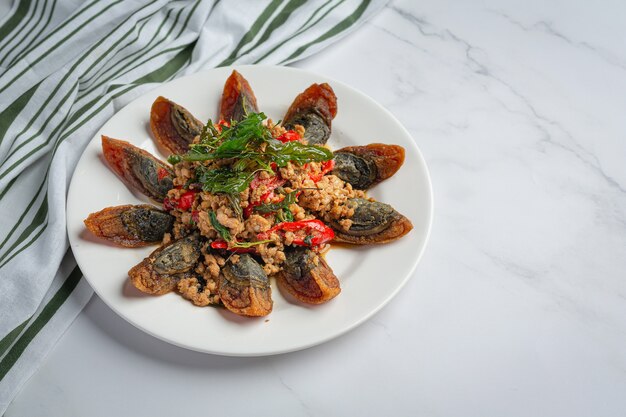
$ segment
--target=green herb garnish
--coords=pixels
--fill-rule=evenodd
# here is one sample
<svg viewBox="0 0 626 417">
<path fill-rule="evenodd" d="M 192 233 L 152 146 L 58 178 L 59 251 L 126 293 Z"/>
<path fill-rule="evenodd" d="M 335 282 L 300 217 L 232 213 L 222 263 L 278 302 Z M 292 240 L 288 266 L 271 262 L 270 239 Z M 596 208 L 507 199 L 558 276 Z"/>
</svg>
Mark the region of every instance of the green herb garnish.
<svg viewBox="0 0 626 417">
<path fill-rule="evenodd" d="M 296 202 L 296 196 L 297 192 L 293 190 L 293 192 L 286 194 L 284 199 L 282 201 L 274 203 L 269 203 L 261 204 L 255 207 L 255 211 L 262 213 L 271 213 L 276 212 L 282 209 L 287 208 L 292 204 Z"/>
<path fill-rule="evenodd" d="M 215 212 L 212 211 L 209 213 L 209 217 L 212 225 L 215 230 L 219 233 L 223 240 L 228 241 L 230 241 L 231 237 L 229 230 L 218 221 Z"/>
<path fill-rule="evenodd" d="M 296 141 L 285 143 L 273 139 L 268 145 L 264 154 L 280 167 L 286 166 L 288 162 L 295 162 L 299 164 L 304 164 L 310 162 L 321 162 L 331 160 L 334 156 L 332 152 L 327 148 L 313 145 L 306 145 Z"/>
<path fill-rule="evenodd" d="M 294 219 L 293 215 L 289 209 L 283 209 L 277 212 L 277 218 L 279 222 L 290 222 L 294 221 Z"/>
<path fill-rule="evenodd" d="M 293 191 L 285 195 L 285 197 L 282 201 L 274 203 L 269 203 L 261 204 L 255 207 L 255 211 L 266 214 L 269 213 L 276 213 L 277 220 L 280 222 L 286 222 L 293 221 L 294 219 L 293 215 L 289 209 L 290 205 L 296 202 L 297 191 Z"/>
<path fill-rule="evenodd" d="M 168 157 L 167 159 L 170 164 L 174 165 L 182 161 L 182 157 L 176 154 L 173 154 L 169 156 Z"/>
<path fill-rule="evenodd" d="M 273 138 L 269 128 L 262 124 L 266 117 L 264 113 L 250 113 L 241 121 L 231 121 L 231 126 L 222 126 L 219 132 L 210 119 L 202 130 L 199 143 L 191 144 L 188 152 L 183 155 L 171 155 L 167 160 L 173 164 L 183 161 L 201 162 L 222 159 L 229 159 L 233 161 L 230 167 L 211 169 L 199 165 L 195 171 L 196 175 L 193 182 L 201 184 L 203 191 L 215 194 L 222 193 L 228 196 L 235 211 L 241 216 L 241 208 L 238 201 L 239 193 L 244 192 L 258 171 L 273 172 L 273 167 L 283 167 L 292 162 L 303 165 L 309 162 L 320 162 L 332 159 L 334 155 L 328 148 L 312 145 L 306 145 L 296 141 L 285 143 Z M 281 216 L 286 219 L 293 217 L 289 211 L 282 206 L 276 209 L 266 208 L 271 211 L 282 212 Z"/>
<path fill-rule="evenodd" d="M 182 161 L 203 161 L 219 159 L 228 159 L 245 160 L 244 165 L 255 165 L 253 169 L 270 169 L 270 164 L 275 162 L 278 167 L 283 167 L 290 161 L 302 164 L 310 162 L 319 162 L 329 160 L 333 158 L 332 152 L 326 148 L 313 145 L 306 145 L 299 142 L 293 142 L 283 143 L 273 138 L 269 128 L 262 123 L 266 118 L 265 113 L 251 113 L 241 121 L 232 121 L 231 127 L 223 126 L 220 134 L 210 121 L 204 126 L 199 144 L 191 144 L 188 153 L 172 159 L 171 163 L 176 163 Z"/>
<path fill-rule="evenodd" d="M 203 191 L 213 193 L 239 194 L 247 188 L 254 177 L 255 172 L 237 171 L 227 168 L 220 168 L 210 170 L 201 166 L 196 169 L 196 181 L 201 184 Z"/>
<path fill-rule="evenodd" d="M 260 240 L 262 241 L 244 242 L 235 242 L 230 246 L 233 248 L 248 248 L 253 247 L 253 246 L 262 244 L 272 242 L 272 240 Z"/>
</svg>

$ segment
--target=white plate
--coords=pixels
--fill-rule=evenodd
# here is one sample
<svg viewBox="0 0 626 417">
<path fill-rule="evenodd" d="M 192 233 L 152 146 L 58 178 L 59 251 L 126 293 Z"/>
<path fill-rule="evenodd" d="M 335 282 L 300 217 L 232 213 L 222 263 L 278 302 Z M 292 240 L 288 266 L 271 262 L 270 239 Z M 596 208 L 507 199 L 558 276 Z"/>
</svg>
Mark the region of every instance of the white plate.
<svg viewBox="0 0 626 417">
<path fill-rule="evenodd" d="M 341 282 L 342 291 L 336 298 L 321 306 L 302 305 L 284 297 L 272 281 L 273 311 L 268 317 L 255 319 L 238 317 L 223 309 L 196 307 L 175 293 L 158 296 L 146 296 L 130 285 L 126 272 L 150 253 L 155 247 L 129 249 L 116 247 L 91 236 L 82 221 L 91 213 L 110 206 L 150 202 L 147 198 L 130 191 L 102 161 L 101 134 L 128 141 L 160 157 L 153 142 L 149 127 L 149 112 L 155 97 L 162 95 L 184 106 L 201 120 L 216 117 L 224 82 L 233 68 L 221 68 L 195 74 L 166 83 L 130 103 L 107 122 L 92 140 L 81 157 L 72 179 L 67 202 L 67 220 L 69 237 L 74 255 L 85 277 L 102 300 L 119 315 L 143 331 L 179 346 L 202 352 L 233 356 L 256 356 L 276 354 L 302 349 L 327 341 L 344 333 L 362 323 L 389 302 L 412 275 L 427 242 L 432 218 L 432 199 L 430 179 L 425 162 L 411 136 L 388 111 L 365 95 L 341 83 L 313 73 L 285 67 L 242 66 L 235 68 L 248 79 L 256 95 L 260 109 L 275 120 L 281 119 L 295 96 L 314 82 L 329 82 L 338 97 L 338 113 L 333 122 L 333 133 L 328 143 L 334 150 L 344 146 L 380 142 L 398 144 L 406 148 L 406 159 L 403 167 L 395 176 L 376 186 L 369 194 L 378 200 L 389 203 L 413 222 L 414 229 L 399 241 L 381 246 L 330 249 L 326 259 Z"/>
</svg>

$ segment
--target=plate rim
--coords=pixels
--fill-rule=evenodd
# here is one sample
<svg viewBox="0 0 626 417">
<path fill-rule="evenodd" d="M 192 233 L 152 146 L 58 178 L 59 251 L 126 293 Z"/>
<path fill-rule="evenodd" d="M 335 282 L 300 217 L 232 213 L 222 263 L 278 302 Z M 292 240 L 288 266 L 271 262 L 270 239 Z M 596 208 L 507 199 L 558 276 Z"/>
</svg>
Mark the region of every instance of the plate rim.
<svg viewBox="0 0 626 417">
<path fill-rule="evenodd" d="M 309 77 L 321 79 L 333 85 L 339 85 L 357 95 L 363 100 L 367 101 L 396 123 L 406 136 L 410 138 L 410 145 L 420 163 L 420 167 L 427 187 L 428 203 L 428 210 L 423 238 L 423 243 L 413 259 L 409 271 L 390 294 L 379 301 L 376 306 L 363 315 L 357 320 L 314 341 L 296 346 L 268 351 L 252 353 L 230 352 L 198 347 L 182 343 L 154 332 L 133 321 L 123 313 L 112 303 L 98 291 L 89 278 L 83 271 L 84 259 L 75 258 L 83 276 L 102 302 L 117 315 L 136 328 L 164 342 L 189 350 L 214 355 L 232 357 L 257 357 L 278 355 L 307 349 L 327 342 L 343 335 L 361 325 L 372 317 L 388 304 L 403 289 L 414 274 L 423 256 L 430 239 L 433 224 L 434 212 L 434 199 L 432 181 L 429 169 L 425 159 L 413 136 L 399 120 L 384 106 L 362 91 L 343 82 L 323 74 L 304 69 L 277 65 L 231 65 L 233 66 L 205 69 L 195 72 L 161 83 L 155 84 L 153 88 L 144 92 L 119 109 L 97 129 L 96 133 L 87 143 L 79 158 L 71 178 L 66 201 L 66 231 L 73 254 L 76 243 L 74 235 L 70 231 L 70 213 L 69 204 L 75 191 L 76 178 L 75 174 L 77 168 L 92 142 L 98 138 L 98 134 L 101 130 L 110 120 L 142 98 L 158 88 L 178 80 L 219 71 L 226 71 L 236 70 L 240 72 L 262 68 L 272 71 L 278 71 L 297 72 Z"/>
</svg>

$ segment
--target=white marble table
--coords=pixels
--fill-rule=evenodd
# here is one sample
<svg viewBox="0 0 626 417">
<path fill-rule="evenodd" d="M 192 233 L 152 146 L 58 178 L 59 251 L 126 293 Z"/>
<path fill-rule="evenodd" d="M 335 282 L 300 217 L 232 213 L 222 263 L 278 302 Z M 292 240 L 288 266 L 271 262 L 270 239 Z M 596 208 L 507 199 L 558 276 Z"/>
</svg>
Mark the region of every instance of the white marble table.
<svg viewBox="0 0 626 417">
<path fill-rule="evenodd" d="M 95 297 L 6 412 L 5 417 L 26 416 L 198 415 L 237 416 L 371 416 L 375 415 L 426 416 L 626 416 L 626 55 L 625 2 L 554 2 L 486 2 L 397 0 L 361 29 L 333 47 L 298 66 L 328 75 L 362 90 L 390 109 L 412 133 L 430 166 L 435 194 L 435 219 L 431 240 L 415 276 L 398 296 L 370 321 L 343 337 L 312 349 L 274 357 L 240 359 L 211 356 L 178 349 L 136 330 Z"/>
</svg>

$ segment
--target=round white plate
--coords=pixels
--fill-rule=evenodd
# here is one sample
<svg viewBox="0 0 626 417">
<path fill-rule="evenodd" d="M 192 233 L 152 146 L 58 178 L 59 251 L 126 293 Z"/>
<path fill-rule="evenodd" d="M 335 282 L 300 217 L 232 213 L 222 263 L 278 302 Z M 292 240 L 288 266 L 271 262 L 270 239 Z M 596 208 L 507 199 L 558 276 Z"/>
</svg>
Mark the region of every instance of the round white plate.
<svg viewBox="0 0 626 417">
<path fill-rule="evenodd" d="M 101 299 L 119 315 L 143 331 L 179 346 L 202 352 L 233 356 L 256 356 L 276 354 L 302 349 L 327 341 L 344 333 L 362 323 L 389 302 L 412 275 L 427 242 L 432 218 L 432 200 L 431 185 L 426 164 L 411 136 L 387 110 L 365 95 L 341 83 L 313 73 L 286 67 L 243 66 L 235 68 L 250 82 L 257 98 L 260 110 L 275 120 L 281 119 L 296 95 L 313 83 L 329 82 L 338 97 L 338 112 L 328 145 L 335 149 L 350 145 L 363 145 L 374 142 L 399 144 L 407 150 L 405 164 L 396 175 L 373 188 L 369 194 L 378 200 L 390 204 L 413 222 L 414 229 L 402 239 L 387 245 L 353 248 L 335 248 L 330 250 L 326 259 L 341 282 L 342 292 L 333 300 L 321 306 L 304 305 L 282 294 L 272 281 L 273 313 L 263 318 L 241 318 L 221 308 L 198 308 L 175 293 L 158 296 L 143 295 L 128 282 L 127 271 L 150 253 L 155 247 L 131 249 L 117 247 L 92 236 L 82 222 L 89 214 L 107 207 L 125 204 L 150 203 L 149 199 L 130 191 L 107 166 L 102 158 L 101 135 L 126 140 L 164 159 L 157 151 L 149 127 L 149 112 L 155 97 L 162 95 L 184 106 L 201 120 L 216 118 L 223 85 L 233 68 L 221 68 L 195 74 L 166 83 L 135 100 L 120 111 L 106 123 L 88 145 L 75 170 L 68 195 L 67 210 L 68 233 L 74 255 L 85 277 Z"/>
</svg>

